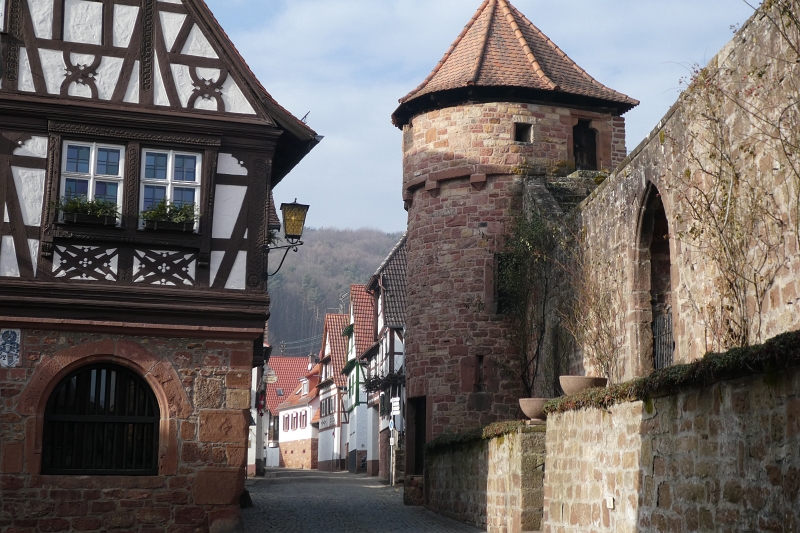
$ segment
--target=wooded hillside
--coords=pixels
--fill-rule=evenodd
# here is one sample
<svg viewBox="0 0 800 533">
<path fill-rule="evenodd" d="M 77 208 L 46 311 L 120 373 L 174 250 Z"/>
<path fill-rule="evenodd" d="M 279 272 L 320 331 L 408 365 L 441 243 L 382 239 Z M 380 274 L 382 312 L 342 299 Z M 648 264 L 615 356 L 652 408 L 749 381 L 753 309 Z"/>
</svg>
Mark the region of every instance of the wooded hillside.
<svg viewBox="0 0 800 533">
<path fill-rule="evenodd" d="M 401 237 L 402 233 L 389 234 L 371 229 L 348 230 L 307 228 L 303 236 L 304 244 L 297 253 L 290 252 L 280 272 L 269 280 L 268 287 L 271 300 L 271 316 L 269 322 L 269 339 L 274 349 L 272 354 L 281 355 L 281 343 L 285 343 L 283 351 L 286 355 L 306 355 L 319 351 L 325 313 L 347 312 L 349 287 L 353 283 L 365 284 L 374 273 Z M 282 253 L 273 252 L 270 256 L 270 272 L 278 267 Z"/>
</svg>

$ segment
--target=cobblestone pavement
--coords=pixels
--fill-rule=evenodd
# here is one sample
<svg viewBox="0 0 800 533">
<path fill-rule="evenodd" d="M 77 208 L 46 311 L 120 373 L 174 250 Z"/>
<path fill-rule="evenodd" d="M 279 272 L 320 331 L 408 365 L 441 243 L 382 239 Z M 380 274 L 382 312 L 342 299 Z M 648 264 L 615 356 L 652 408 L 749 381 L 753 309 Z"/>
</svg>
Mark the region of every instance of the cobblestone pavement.
<svg viewBox="0 0 800 533">
<path fill-rule="evenodd" d="M 475 533 L 482 530 L 437 515 L 422 508 L 405 506 L 402 501 L 402 488 L 385 485 L 373 477 L 343 473 L 327 473 L 312 471 L 287 471 L 271 470 L 267 475 L 275 478 L 248 480 L 247 486 L 255 508 L 242 510 L 246 533 Z"/>
</svg>

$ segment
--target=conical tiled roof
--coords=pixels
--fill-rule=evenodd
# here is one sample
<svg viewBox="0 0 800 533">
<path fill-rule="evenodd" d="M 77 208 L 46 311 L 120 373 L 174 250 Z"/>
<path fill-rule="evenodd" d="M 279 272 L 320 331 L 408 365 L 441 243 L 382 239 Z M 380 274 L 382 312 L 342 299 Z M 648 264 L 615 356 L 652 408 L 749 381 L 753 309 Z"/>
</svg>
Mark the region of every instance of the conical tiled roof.
<svg viewBox="0 0 800 533">
<path fill-rule="evenodd" d="M 511 4 L 506 0 L 485 0 L 479 9 L 428 77 L 415 89 L 400 100 L 401 105 L 395 116 L 403 109 L 403 105 L 423 96 L 444 91 L 467 88 L 515 88 L 574 96 L 605 104 L 624 112 L 635 106 L 640 102 L 600 84 L 573 61 Z"/>
</svg>

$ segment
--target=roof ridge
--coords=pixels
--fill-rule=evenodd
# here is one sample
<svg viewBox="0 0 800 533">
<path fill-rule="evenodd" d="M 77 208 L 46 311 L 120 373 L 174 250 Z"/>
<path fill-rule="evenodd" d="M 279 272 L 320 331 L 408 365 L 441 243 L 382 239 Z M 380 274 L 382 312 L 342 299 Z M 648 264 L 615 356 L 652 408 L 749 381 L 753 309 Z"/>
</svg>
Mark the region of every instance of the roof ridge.
<svg viewBox="0 0 800 533">
<path fill-rule="evenodd" d="M 539 76 L 542 81 L 553 90 L 558 90 L 561 88 L 549 78 L 544 71 L 532 51 L 529 44 L 522 33 L 512 11 L 512 6 L 505 0 L 499 0 L 506 19 L 514 33 L 515 36 L 522 47 L 525 54 L 535 74 Z M 517 13 L 521 14 L 515 7 L 514 9 Z M 548 38 L 544 37 L 550 42 Z"/>
<path fill-rule="evenodd" d="M 394 257 L 403 245 L 405 244 L 407 236 L 407 231 L 403 233 L 401 238 L 395 245 L 381 264 L 373 275 L 373 277 L 378 275 L 385 269 L 388 264 Z M 369 283 L 366 285 L 369 286 Z"/>
<path fill-rule="evenodd" d="M 598 87 L 612 92 L 624 98 L 638 102 L 627 95 L 611 88 L 603 84 L 594 78 L 572 59 L 554 42 L 534 24 L 521 12 L 512 6 L 512 7 L 520 17 L 526 23 L 553 48 L 555 52 L 561 56 L 561 58 L 567 61 L 575 67 L 583 77 Z"/>
<path fill-rule="evenodd" d="M 469 30 L 477 20 L 491 0 L 484 0 L 483 2 L 471 19 L 465 26 L 459 35 L 430 74 L 414 89 L 398 101 L 402 103 L 408 100 L 427 85 L 440 70 L 450 56 L 463 39 Z"/>
<path fill-rule="evenodd" d="M 494 17 L 495 8 L 497 4 L 497 0 L 489 0 L 489 10 L 488 19 L 485 26 L 484 31 L 479 49 L 478 49 L 472 74 L 468 83 L 468 84 L 473 85 L 476 83 L 480 75 L 481 69 L 484 62 L 487 47 Z"/>
</svg>

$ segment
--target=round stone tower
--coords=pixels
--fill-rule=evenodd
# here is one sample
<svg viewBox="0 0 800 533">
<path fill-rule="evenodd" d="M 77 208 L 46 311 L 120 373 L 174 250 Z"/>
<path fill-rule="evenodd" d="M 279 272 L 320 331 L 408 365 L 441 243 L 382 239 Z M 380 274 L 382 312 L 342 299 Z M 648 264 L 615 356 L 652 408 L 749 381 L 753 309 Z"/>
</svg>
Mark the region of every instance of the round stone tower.
<svg viewBox="0 0 800 533">
<path fill-rule="evenodd" d="M 391 119 L 403 132 L 403 197 L 408 213 L 408 280 L 406 340 L 407 411 L 406 470 L 409 475 L 422 473 L 424 443 L 442 434 L 459 432 L 496 421 L 519 418 L 518 400 L 522 393 L 519 367 L 497 299 L 494 282 L 497 259 L 509 221 L 521 208 L 521 175 L 537 169 L 613 170 L 626 156 L 623 114 L 639 103 L 599 83 L 576 64 L 506 0 L 485 0 L 440 62 L 422 84 L 402 99 Z"/>
</svg>

